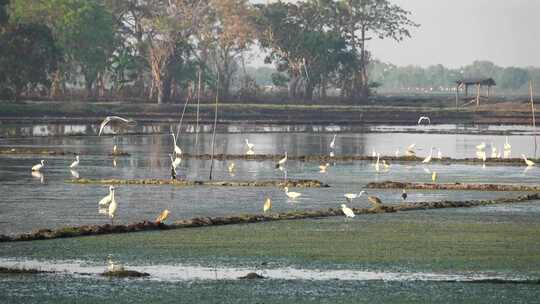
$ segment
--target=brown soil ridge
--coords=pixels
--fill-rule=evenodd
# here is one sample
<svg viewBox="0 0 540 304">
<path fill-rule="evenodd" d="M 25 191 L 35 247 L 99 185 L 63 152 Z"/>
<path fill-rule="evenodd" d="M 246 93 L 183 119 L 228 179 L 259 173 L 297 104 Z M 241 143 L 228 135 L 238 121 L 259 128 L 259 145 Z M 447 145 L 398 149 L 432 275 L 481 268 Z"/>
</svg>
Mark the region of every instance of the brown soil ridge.
<svg viewBox="0 0 540 304">
<path fill-rule="evenodd" d="M 529 185 L 507 184 L 485 184 L 463 183 L 416 183 L 408 182 L 386 181 L 381 182 L 371 182 L 366 185 L 367 188 L 374 189 L 404 189 L 427 190 L 450 190 L 473 191 L 511 191 L 532 192 L 536 192 L 540 191 L 540 185 Z"/>
<path fill-rule="evenodd" d="M 256 223 L 272 221 L 322 218 L 336 216 L 344 216 L 341 209 L 330 208 L 321 210 L 311 210 L 293 211 L 280 213 L 250 214 L 216 217 L 200 217 L 184 220 L 180 220 L 170 224 L 157 223 L 146 221 L 140 223 L 125 225 L 113 225 L 109 224 L 101 225 L 87 225 L 75 227 L 65 227 L 54 230 L 48 229 L 42 229 L 29 233 L 12 236 L 4 235 L 0 235 L 0 242 L 27 241 L 98 235 L 128 233 L 145 231 L 164 230 L 240 224 Z M 361 215 L 435 209 L 452 208 L 466 208 L 499 204 L 510 204 L 536 200 L 540 200 L 540 193 L 536 193 L 514 197 L 485 200 L 447 201 L 427 202 L 423 202 L 395 205 L 384 205 L 380 208 L 352 208 L 353 212 L 357 215 Z"/>
<path fill-rule="evenodd" d="M 231 187 L 279 187 L 312 188 L 326 188 L 330 187 L 329 185 L 317 180 L 305 179 L 282 181 L 284 180 L 269 180 L 247 181 L 207 181 L 160 179 L 73 179 L 71 180 L 66 180 L 67 183 L 78 184 L 93 184 L 116 185 L 161 185 L 184 186 L 208 186 Z"/>
</svg>

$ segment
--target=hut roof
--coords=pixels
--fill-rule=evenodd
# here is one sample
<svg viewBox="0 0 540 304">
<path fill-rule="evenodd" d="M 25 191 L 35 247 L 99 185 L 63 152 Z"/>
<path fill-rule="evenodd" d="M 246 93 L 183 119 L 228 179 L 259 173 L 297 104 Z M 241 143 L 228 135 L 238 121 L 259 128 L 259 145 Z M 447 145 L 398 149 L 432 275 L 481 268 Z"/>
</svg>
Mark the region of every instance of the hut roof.
<svg viewBox="0 0 540 304">
<path fill-rule="evenodd" d="M 496 82 L 491 78 L 467 78 L 465 79 L 458 80 L 455 82 L 459 85 L 477 85 L 477 84 L 489 86 L 495 86 L 496 84 Z"/>
</svg>

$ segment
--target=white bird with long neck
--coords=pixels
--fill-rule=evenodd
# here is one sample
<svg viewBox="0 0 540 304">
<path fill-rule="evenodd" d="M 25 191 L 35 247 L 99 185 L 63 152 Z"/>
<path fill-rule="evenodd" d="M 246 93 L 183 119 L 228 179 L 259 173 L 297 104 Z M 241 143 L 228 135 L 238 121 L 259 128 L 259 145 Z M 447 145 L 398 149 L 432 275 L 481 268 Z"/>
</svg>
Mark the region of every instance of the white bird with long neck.
<svg viewBox="0 0 540 304">
<path fill-rule="evenodd" d="M 440 148 L 437 148 L 438 150 L 437 158 L 440 160 L 443 158 L 442 153 Z"/>
<path fill-rule="evenodd" d="M 173 138 L 174 149 L 175 157 L 181 156 L 182 154 L 182 150 L 180 148 L 177 144 L 177 140 L 175 135 L 172 131 L 171 134 L 171 135 Z"/>
<path fill-rule="evenodd" d="M 485 141 L 484 143 L 483 141 L 482 143 L 476 146 L 476 149 L 480 151 L 484 151 L 486 147 Z"/>
<path fill-rule="evenodd" d="M 344 194 L 344 196 L 348 202 L 352 203 L 353 200 L 357 198 L 366 193 L 366 191 L 362 191 L 358 193 L 348 193 Z"/>
<path fill-rule="evenodd" d="M 380 170 L 380 155 L 381 154 L 377 153 L 377 159 L 375 164 L 375 168 L 376 172 L 379 172 Z"/>
<path fill-rule="evenodd" d="M 246 138 L 245 141 L 246 145 L 248 149 L 249 150 L 253 150 L 254 148 L 254 144 L 248 142 L 250 141 Z"/>
<path fill-rule="evenodd" d="M 40 171 L 44 166 L 45 161 L 43 160 L 41 160 L 39 164 L 34 165 L 31 169 L 33 171 Z"/>
<path fill-rule="evenodd" d="M 508 140 L 508 136 L 506 136 L 505 139 L 505 143 L 503 147 L 504 147 L 504 151 L 510 151 L 511 149 L 511 145 Z"/>
<path fill-rule="evenodd" d="M 331 148 L 329 149 L 334 149 L 335 147 L 335 142 L 337 134 L 334 134 L 332 141 L 331 140 L 329 147 Z"/>
<path fill-rule="evenodd" d="M 100 126 L 100 129 L 98 135 L 99 136 L 101 135 L 106 125 L 110 123 L 120 124 L 131 125 L 136 124 L 136 122 L 134 120 L 121 117 L 117 116 L 107 116 L 103 121 Z"/>
<path fill-rule="evenodd" d="M 318 172 L 322 173 L 326 173 L 327 169 L 330 165 L 331 164 L 327 163 L 323 165 L 319 165 L 319 169 L 320 171 Z"/>
<path fill-rule="evenodd" d="M 109 194 L 101 199 L 98 203 L 98 206 L 101 208 L 107 208 L 108 206 L 111 202 L 114 192 L 115 187 L 111 185 L 110 187 L 109 185 Z"/>
<path fill-rule="evenodd" d="M 374 148 L 372 150 L 372 157 L 377 157 L 377 154 Z"/>
<path fill-rule="evenodd" d="M 289 191 L 288 187 L 284 187 L 285 195 L 286 193 L 287 197 L 293 200 L 294 200 L 300 197 L 303 194 L 296 192 L 289 192 Z"/>
<path fill-rule="evenodd" d="M 497 158 L 497 149 L 493 143 L 491 143 L 491 158 Z"/>
<path fill-rule="evenodd" d="M 288 158 L 287 153 L 288 152 L 285 152 L 285 156 L 281 159 L 280 159 L 276 165 L 276 168 L 279 168 L 283 166 L 286 162 Z"/>
<path fill-rule="evenodd" d="M 399 157 L 400 152 L 399 148 L 397 149 L 396 149 L 395 153 L 395 157 Z"/>
<path fill-rule="evenodd" d="M 111 220 L 111 224 L 113 224 L 113 221 L 116 215 L 116 213 L 118 205 L 115 199 L 114 190 L 113 188 L 112 192 L 112 196 L 111 201 L 108 208 L 108 215 Z"/>
<path fill-rule="evenodd" d="M 528 167 L 535 166 L 535 163 L 532 161 L 528 159 L 527 158 L 524 154 L 522 154 L 522 158 L 523 158 L 525 162 Z"/>
<path fill-rule="evenodd" d="M 177 157 L 173 158 L 172 154 L 169 154 L 170 160 L 171 160 L 171 164 L 174 168 L 175 170 L 181 163 L 182 159 L 179 157 Z"/>
<path fill-rule="evenodd" d="M 431 162 L 433 151 L 434 148 L 432 147 L 431 146 L 430 153 L 422 162 L 422 163 L 426 164 L 430 162 Z"/>
<path fill-rule="evenodd" d="M 347 218 L 354 218 L 355 216 L 354 212 L 344 204 L 342 204 L 341 207 L 342 207 L 342 211 Z"/>
<path fill-rule="evenodd" d="M 72 165 L 68 166 L 72 169 L 73 169 L 79 166 L 80 158 L 79 160 L 79 155 L 76 155 L 76 160 L 70 164 Z"/>
</svg>

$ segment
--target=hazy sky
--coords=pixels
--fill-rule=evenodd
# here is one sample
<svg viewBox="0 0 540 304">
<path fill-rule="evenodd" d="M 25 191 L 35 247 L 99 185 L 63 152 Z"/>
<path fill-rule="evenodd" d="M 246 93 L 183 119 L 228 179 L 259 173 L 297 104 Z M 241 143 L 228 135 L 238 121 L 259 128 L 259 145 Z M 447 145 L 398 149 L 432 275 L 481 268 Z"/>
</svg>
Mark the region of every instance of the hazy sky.
<svg viewBox="0 0 540 304">
<path fill-rule="evenodd" d="M 540 66 L 540 19 L 538 15 L 540 11 L 540 0 L 390 0 L 394 3 L 412 12 L 411 18 L 422 25 L 413 31 L 413 37 L 400 43 L 376 40 L 370 41 L 368 46 L 373 52 L 375 58 L 399 65 L 406 65 L 410 64 L 425 66 L 439 63 L 451 67 L 458 67 L 471 63 L 475 60 L 488 60 L 502 66 Z M 254 64 L 261 63 L 257 59 Z"/>
</svg>

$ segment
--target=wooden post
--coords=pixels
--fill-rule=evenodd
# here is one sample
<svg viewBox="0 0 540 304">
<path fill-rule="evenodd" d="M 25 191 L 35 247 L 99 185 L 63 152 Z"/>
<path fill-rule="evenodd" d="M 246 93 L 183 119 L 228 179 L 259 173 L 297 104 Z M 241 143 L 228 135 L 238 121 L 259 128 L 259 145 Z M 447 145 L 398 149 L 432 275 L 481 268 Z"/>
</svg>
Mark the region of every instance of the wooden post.
<svg viewBox="0 0 540 304">
<path fill-rule="evenodd" d="M 533 126 L 534 142 L 535 148 L 534 152 L 534 156 L 536 159 L 537 149 L 537 142 L 536 131 L 535 116 L 535 112 L 533 94 L 533 84 L 531 79 L 529 83 L 530 99 L 531 104 L 532 120 Z"/>
<path fill-rule="evenodd" d="M 487 88 L 487 101 L 489 101 L 490 93 L 490 89 L 491 85 L 488 85 Z"/>
<path fill-rule="evenodd" d="M 458 109 L 458 105 L 459 91 L 459 83 L 456 87 L 455 98 L 455 102 L 456 110 Z"/>
<path fill-rule="evenodd" d="M 196 120 L 196 126 L 195 133 L 196 131 L 195 138 L 195 150 L 197 154 L 198 152 L 198 144 L 199 124 L 199 114 L 200 104 L 201 86 L 202 74 L 202 70 L 199 66 L 198 76 L 198 80 L 197 99 Z"/>
<path fill-rule="evenodd" d="M 468 95 L 468 84 L 465 84 L 465 97 L 469 96 Z"/>
<path fill-rule="evenodd" d="M 477 97 L 476 95 L 477 106 L 479 106 L 480 100 L 480 85 L 479 83 L 475 86 L 477 86 Z"/>
</svg>

